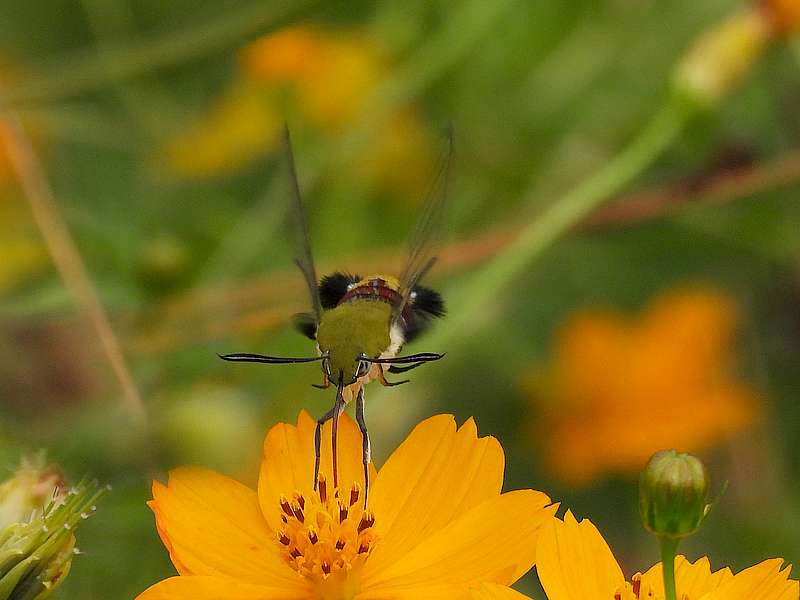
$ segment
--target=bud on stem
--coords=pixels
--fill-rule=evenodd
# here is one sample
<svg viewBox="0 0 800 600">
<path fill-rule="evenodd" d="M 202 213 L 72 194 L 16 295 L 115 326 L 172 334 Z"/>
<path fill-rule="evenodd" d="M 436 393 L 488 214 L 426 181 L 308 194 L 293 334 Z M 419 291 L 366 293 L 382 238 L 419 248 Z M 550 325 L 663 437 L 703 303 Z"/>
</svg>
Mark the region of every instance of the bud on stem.
<svg viewBox="0 0 800 600">
<path fill-rule="evenodd" d="M 674 563 L 678 545 L 681 539 L 694 533 L 699 527 L 707 512 L 706 498 L 708 490 L 708 477 L 705 467 L 699 459 L 691 455 L 670 450 L 663 450 L 654 454 L 640 476 L 640 511 L 643 523 L 646 529 L 658 537 L 660 543 L 665 594 L 665 600 L 676 600 L 676 593 Z"/>
<path fill-rule="evenodd" d="M 706 513 L 706 498 L 708 490 L 708 477 L 704 466 L 700 460 L 689 454 L 679 453 L 674 450 L 662 450 L 653 455 L 642 473 L 640 480 L 640 511 L 645 528 L 656 536 L 680 539 L 694 533 L 701 523 Z"/>
</svg>

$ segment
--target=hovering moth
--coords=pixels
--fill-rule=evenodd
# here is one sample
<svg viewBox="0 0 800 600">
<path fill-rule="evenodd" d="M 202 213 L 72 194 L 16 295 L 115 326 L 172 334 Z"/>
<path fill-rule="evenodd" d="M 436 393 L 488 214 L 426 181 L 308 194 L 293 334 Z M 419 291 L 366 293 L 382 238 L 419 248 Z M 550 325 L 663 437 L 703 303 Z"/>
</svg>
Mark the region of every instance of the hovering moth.
<svg viewBox="0 0 800 600">
<path fill-rule="evenodd" d="M 364 386 L 375 379 L 385 386 L 399 386 L 410 380 L 389 381 L 386 376 L 405 373 L 428 362 L 440 360 L 444 355 L 432 351 L 400 356 L 403 346 L 423 333 L 433 321 L 445 315 L 444 301 L 439 293 L 420 284 L 435 262 L 438 238 L 442 225 L 447 187 L 453 152 L 452 133 L 448 135 L 420 214 L 410 237 L 405 265 L 399 275 L 374 274 L 363 276 L 338 271 L 318 279 L 312 255 L 307 220 L 296 170 L 289 128 L 283 131 L 291 199 L 290 205 L 291 227 L 295 241 L 295 262 L 302 272 L 310 295 L 311 311 L 295 316 L 295 329 L 316 343 L 316 357 L 280 357 L 246 353 L 220 355 L 226 361 L 278 364 L 320 362 L 322 371 L 322 384 L 311 384 L 322 389 L 336 386 L 334 406 L 317 420 L 314 443 L 315 447 L 314 490 L 319 482 L 321 431 L 327 421 L 332 419 L 332 454 L 334 487 L 338 489 L 337 444 L 338 420 L 346 405 L 356 399 L 356 420 L 362 435 L 362 455 L 364 475 L 364 506 L 368 501 L 371 446 L 365 418 Z"/>
</svg>

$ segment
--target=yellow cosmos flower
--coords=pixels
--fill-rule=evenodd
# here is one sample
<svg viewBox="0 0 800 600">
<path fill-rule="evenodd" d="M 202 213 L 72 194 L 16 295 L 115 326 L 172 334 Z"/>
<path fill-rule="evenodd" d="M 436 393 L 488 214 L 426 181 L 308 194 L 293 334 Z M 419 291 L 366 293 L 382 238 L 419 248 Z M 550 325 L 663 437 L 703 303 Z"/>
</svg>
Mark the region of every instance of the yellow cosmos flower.
<svg viewBox="0 0 800 600">
<path fill-rule="evenodd" d="M 595 526 L 588 520 L 577 521 L 571 513 L 567 512 L 563 521 L 554 517 L 542 530 L 537 548 L 537 573 L 549 600 L 664 600 L 664 594 L 661 563 L 657 564 L 644 573 L 637 573 L 628 582 L 607 544 Z M 690 563 L 683 555 L 676 558 L 676 596 L 682 600 L 797 600 L 800 590 L 797 581 L 788 579 L 792 567 L 782 568 L 783 559 L 766 560 L 735 575 L 727 568 L 716 571 L 711 570 L 709 559 L 705 557 Z M 486 600 L 504 597 L 500 595 L 485 595 Z"/>
<path fill-rule="evenodd" d="M 372 95 L 390 70 L 389 61 L 380 44 L 360 30 L 337 30 L 311 25 L 294 25 L 260 38 L 242 50 L 236 80 L 204 115 L 169 139 L 161 151 L 167 169 L 182 177 L 199 177 L 229 174 L 268 154 L 279 151 L 281 125 L 289 114 L 319 137 L 328 138 L 341 134 L 363 114 Z M 434 142 L 413 108 L 405 106 L 388 115 L 384 122 L 375 127 L 363 150 L 341 172 L 350 173 L 360 185 L 406 195 L 419 195 L 424 189 L 433 152 Z"/>
<path fill-rule="evenodd" d="M 137 600 L 235 600 L 304 599 L 409 600 L 469 598 L 470 591 L 488 583 L 507 589 L 533 565 L 539 528 L 550 519 L 556 508 L 542 492 L 522 490 L 501 494 L 505 456 L 499 443 L 492 437 L 479 438 L 472 419 L 457 429 L 452 416 L 440 415 L 421 422 L 371 479 L 369 510 L 362 509 L 361 434 L 352 419 L 343 415 L 339 430 L 339 490 L 325 474 L 331 472 L 331 451 L 324 445 L 318 489 L 312 490 L 314 419 L 302 411 L 296 426 L 280 423 L 267 433 L 257 492 L 221 474 L 198 468 L 181 468 L 170 473 L 168 484 L 154 483 L 152 506 L 160 535 L 180 576 L 158 583 L 140 595 Z M 330 435 L 329 424 L 322 437 Z"/>
<path fill-rule="evenodd" d="M 759 414 L 759 403 L 754 392 L 734 378 L 732 371 L 732 339 L 738 317 L 733 299 L 709 287 L 692 287 L 672 291 L 659 298 L 637 319 L 601 310 L 584 311 L 572 317 L 557 333 L 552 367 L 542 376 L 529 378 L 523 385 L 542 404 L 544 412 L 537 437 L 544 441 L 546 459 L 556 475 L 574 484 L 582 484 L 608 472 L 637 473 L 656 450 L 673 446 L 694 454 L 749 426 Z"/>
</svg>

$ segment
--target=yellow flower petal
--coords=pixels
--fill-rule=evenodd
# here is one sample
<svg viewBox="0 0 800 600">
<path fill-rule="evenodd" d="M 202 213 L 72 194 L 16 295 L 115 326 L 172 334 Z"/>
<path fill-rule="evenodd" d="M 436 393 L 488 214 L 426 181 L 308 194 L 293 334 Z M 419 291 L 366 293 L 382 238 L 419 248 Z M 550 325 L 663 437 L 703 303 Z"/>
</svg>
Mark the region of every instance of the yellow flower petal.
<svg viewBox="0 0 800 600">
<path fill-rule="evenodd" d="M 314 432 L 317 422 L 305 411 L 301 411 L 296 426 L 283 423 L 274 426 L 268 433 L 264 443 L 264 451 L 258 486 L 258 495 L 263 515 L 274 532 L 280 528 L 280 498 L 291 494 L 295 491 L 311 490 L 313 486 L 314 460 Z M 362 436 L 352 418 L 344 413 L 340 418 L 338 430 L 338 463 L 339 485 L 347 491 L 354 481 L 363 487 Z M 329 488 L 333 489 L 333 479 L 331 437 L 331 421 L 322 429 L 321 444 L 321 463 L 320 470 L 327 478 Z M 370 479 L 375 480 L 374 467 Z"/>
<path fill-rule="evenodd" d="M 572 514 L 568 510 L 563 521 L 555 517 L 543 528 L 537 548 L 537 570 L 540 580 L 549 600 L 608 600 L 614 597 L 615 592 L 625 587 L 625 580 L 623 574 L 610 549 L 600 533 L 590 521 L 585 519 L 578 523 Z"/>
<path fill-rule="evenodd" d="M 692 563 L 683 556 L 676 556 L 675 573 L 677 594 L 680 599 L 686 596 L 693 600 L 698 599 L 704 594 L 716 589 L 725 582 L 733 578 L 732 573 L 728 567 L 712 573 L 709 560 L 706 556 Z M 641 576 L 641 596 L 646 597 L 647 592 L 651 590 L 658 597 L 664 597 L 663 575 L 661 563 L 657 563 Z"/>
<path fill-rule="evenodd" d="M 167 579 L 156 584 L 137 596 L 136 600 L 310 600 L 314 597 L 307 591 L 296 588 L 279 588 L 259 586 L 244 584 L 234 579 L 219 577 L 197 576 L 184 576 Z"/>
<path fill-rule="evenodd" d="M 391 564 L 375 569 L 369 558 L 365 566 L 362 581 L 362 591 L 378 594 L 398 590 L 424 589 L 432 587 L 449 585 L 464 586 L 488 581 L 509 585 L 530 569 L 534 562 L 536 541 L 540 528 L 557 509 L 543 493 L 531 490 L 520 490 L 507 493 L 485 502 L 459 517 L 427 538 L 410 552 L 396 558 Z"/>
<path fill-rule="evenodd" d="M 471 600 L 531 600 L 529 597 L 508 587 L 492 583 L 484 583 L 469 591 Z"/>
<path fill-rule="evenodd" d="M 701 600 L 797 600 L 800 595 L 800 587 L 797 581 L 788 579 L 792 567 L 781 568 L 783 563 L 782 559 L 773 559 L 764 561 L 737 574 L 717 589 L 702 597 Z"/>
<path fill-rule="evenodd" d="M 457 431 L 454 418 L 449 415 L 438 415 L 420 423 L 390 457 L 380 470 L 372 489 L 371 506 L 377 517 L 375 531 L 381 542 L 370 557 L 369 568 L 376 571 L 399 559 L 427 537 L 435 533 L 459 515 L 500 493 L 504 469 L 503 449 L 494 437 L 478 438 L 476 425 L 471 418 Z"/>
<path fill-rule="evenodd" d="M 178 571 L 183 575 L 198 575 L 229 576 L 245 582 L 303 587 L 303 580 L 283 562 L 278 553 L 273 533 L 267 526 L 261 514 L 255 492 L 234 480 L 212 471 L 198 468 L 182 468 L 170 472 L 168 486 L 155 482 L 153 488 L 153 499 L 150 504 L 156 516 L 158 530 Z"/>
</svg>

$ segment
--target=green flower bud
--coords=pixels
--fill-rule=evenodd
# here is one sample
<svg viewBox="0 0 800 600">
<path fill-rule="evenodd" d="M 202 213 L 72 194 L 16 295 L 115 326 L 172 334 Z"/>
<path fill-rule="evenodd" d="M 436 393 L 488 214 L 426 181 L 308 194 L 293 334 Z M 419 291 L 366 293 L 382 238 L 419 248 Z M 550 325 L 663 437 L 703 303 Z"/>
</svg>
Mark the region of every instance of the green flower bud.
<svg viewBox="0 0 800 600">
<path fill-rule="evenodd" d="M 688 536 L 697 530 L 707 511 L 706 499 L 708 488 L 708 477 L 705 467 L 699 459 L 689 454 L 679 453 L 674 450 L 662 450 L 653 455 L 641 475 L 640 480 L 640 512 L 645 528 L 656 536 L 678 539 Z"/>
<path fill-rule="evenodd" d="M 87 518 L 95 511 L 95 503 L 105 491 L 96 484 L 83 482 L 67 491 L 60 479 L 58 484 L 52 487 L 44 502 L 27 514 L 24 518 L 6 525 L 0 531 L 0 600 L 44 600 L 58 587 L 69 571 L 75 551 L 74 531 L 79 522 Z M 19 505 L 19 497 L 26 497 L 23 492 L 14 488 L 22 482 L 31 480 L 30 473 L 16 476 L 0 486 L 6 499 L 11 498 L 14 506 Z"/>
</svg>

